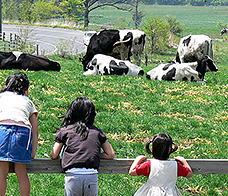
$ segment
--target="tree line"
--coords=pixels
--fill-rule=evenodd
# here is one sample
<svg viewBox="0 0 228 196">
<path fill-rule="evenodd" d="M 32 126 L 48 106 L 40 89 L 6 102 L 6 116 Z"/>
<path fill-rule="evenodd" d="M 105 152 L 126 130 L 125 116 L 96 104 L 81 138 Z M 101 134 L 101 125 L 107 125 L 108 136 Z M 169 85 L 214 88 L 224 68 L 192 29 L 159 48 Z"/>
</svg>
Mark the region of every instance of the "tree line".
<svg viewBox="0 0 228 196">
<path fill-rule="evenodd" d="M 207 6 L 211 5 L 216 6 L 218 5 L 223 6 L 228 5 L 228 0 L 2 0 L 2 12 L 3 20 L 17 20 L 21 22 L 35 23 L 36 22 L 43 22 L 49 19 L 54 18 L 62 18 L 77 23 L 80 21 L 84 21 L 84 28 L 88 27 L 89 23 L 89 14 L 96 9 L 101 7 L 108 6 L 114 7 L 119 10 L 128 11 L 132 13 L 132 18 L 135 24 L 135 26 L 137 29 L 143 17 L 143 13 L 138 9 L 139 3 L 149 4 L 170 5 L 184 5 Z"/>
</svg>

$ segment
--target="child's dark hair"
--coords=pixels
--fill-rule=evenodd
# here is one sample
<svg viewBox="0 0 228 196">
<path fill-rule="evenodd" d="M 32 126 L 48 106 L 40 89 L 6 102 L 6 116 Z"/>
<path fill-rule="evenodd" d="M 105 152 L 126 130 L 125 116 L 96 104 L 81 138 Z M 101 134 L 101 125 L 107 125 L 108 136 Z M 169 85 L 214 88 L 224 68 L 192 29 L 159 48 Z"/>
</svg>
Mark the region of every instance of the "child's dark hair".
<svg viewBox="0 0 228 196">
<path fill-rule="evenodd" d="M 177 144 L 175 144 L 172 140 L 171 136 L 167 135 L 169 134 L 162 133 L 158 133 L 160 134 L 156 134 L 153 139 L 148 141 L 145 146 L 145 150 L 150 154 L 153 154 L 153 157 L 160 160 L 167 160 L 169 157 L 171 153 L 175 152 L 178 148 Z M 150 149 L 150 145 L 152 142 L 152 152 Z M 174 144 L 174 148 L 172 147 Z"/>
<path fill-rule="evenodd" d="M 17 72 L 17 73 L 12 74 L 9 76 L 8 77 L 6 81 L 5 86 L 1 91 L 2 92 L 9 91 L 14 92 L 20 95 L 24 95 L 24 91 L 27 90 L 28 90 L 29 86 L 29 80 L 26 74 L 21 72 Z"/>
<path fill-rule="evenodd" d="M 62 127 L 66 127 L 66 126 L 75 124 L 75 132 L 81 136 L 82 140 L 84 140 L 87 138 L 89 131 L 88 125 L 92 126 L 96 115 L 95 106 L 92 101 L 88 98 L 84 97 L 78 97 L 80 98 L 76 98 L 71 104 L 68 110 L 64 116 L 64 118 L 61 125 Z"/>
</svg>

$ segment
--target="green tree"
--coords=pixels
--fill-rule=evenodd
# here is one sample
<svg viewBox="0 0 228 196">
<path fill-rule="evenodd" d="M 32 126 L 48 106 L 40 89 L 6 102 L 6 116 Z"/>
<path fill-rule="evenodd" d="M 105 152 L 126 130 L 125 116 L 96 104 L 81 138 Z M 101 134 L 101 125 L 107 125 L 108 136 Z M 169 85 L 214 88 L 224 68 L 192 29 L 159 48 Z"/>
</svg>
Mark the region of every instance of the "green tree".
<svg viewBox="0 0 228 196">
<path fill-rule="evenodd" d="M 131 2 L 133 7 L 134 7 L 133 11 L 133 15 L 132 18 L 134 22 L 135 26 L 135 27 L 137 30 L 139 26 L 142 21 L 142 19 L 144 16 L 143 12 L 139 9 L 139 4 L 140 0 L 132 0 L 132 2 Z M 147 0 L 141 0 L 142 3 L 149 3 L 149 1 Z"/>
<path fill-rule="evenodd" d="M 31 23 L 35 22 L 34 12 L 33 11 L 33 4 L 29 1 L 28 0 L 24 0 L 20 6 L 19 19 L 23 22 L 27 22 Z"/>
<path fill-rule="evenodd" d="M 175 35 L 180 36 L 181 36 L 182 33 L 185 27 L 184 24 L 181 24 L 180 21 L 178 21 L 176 17 L 170 16 L 166 16 L 167 22 L 169 23 L 170 27 L 170 32 Z"/>
<path fill-rule="evenodd" d="M 4 19 L 13 20 L 14 20 L 18 19 L 19 3 L 19 1 L 17 0 L 2 0 L 2 14 Z"/>
<path fill-rule="evenodd" d="M 38 21 L 42 22 L 43 21 L 51 18 L 56 15 L 54 14 L 57 13 L 61 10 L 56 6 L 55 7 L 55 3 L 53 1 L 43 0 L 38 0 L 38 1 L 34 3 L 34 8 L 33 13 L 35 17 L 35 20 Z"/>
<path fill-rule="evenodd" d="M 61 2 L 60 1 L 60 6 L 62 10 L 64 17 L 65 17 L 72 21 L 77 22 L 80 20 L 82 20 L 83 16 L 83 10 L 84 12 L 83 4 L 84 0 L 65 0 Z"/>
<path fill-rule="evenodd" d="M 147 35 L 148 51 L 149 49 L 150 53 L 159 52 L 163 51 L 168 42 L 170 26 L 166 20 L 161 18 L 162 17 L 150 16 L 143 22 L 143 26 L 142 29 Z"/>
<path fill-rule="evenodd" d="M 179 38 L 182 36 L 184 28 L 185 28 L 184 24 L 180 23 L 180 21 L 177 21 L 176 17 L 170 16 L 166 16 L 166 19 L 167 21 L 170 26 L 170 31 L 169 29 L 170 35 L 168 41 L 170 46 L 173 47 L 177 47 L 179 42 Z"/>
</svg>

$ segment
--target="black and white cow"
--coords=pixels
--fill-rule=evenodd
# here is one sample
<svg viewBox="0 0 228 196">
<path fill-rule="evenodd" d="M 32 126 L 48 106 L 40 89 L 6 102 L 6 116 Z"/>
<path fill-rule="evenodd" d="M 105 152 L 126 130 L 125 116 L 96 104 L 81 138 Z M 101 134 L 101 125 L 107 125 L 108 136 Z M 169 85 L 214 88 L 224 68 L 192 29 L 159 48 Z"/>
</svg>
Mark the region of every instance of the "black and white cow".
<svg viewBox="0 0 228 196">
<path fill-rule="evenodd" d="M 206 55 L 210 56 L 211 59 L 213 59 L 213 55 L 212 40 L 211 38 L 205 35 L 190 35 L 183 37 L 180 41 L 177 52 L 176 56 L 176 60 L 174 61 L 181 63 L 193 62 L 202 60 Z"/>
<path fill-rule="evenodd" d="M 147 73 L 146 77 L 149 79 L 155 80 L 178 81 L 176 80 L 185 81 L 200 81 L 205 82 L 204 77 L 207 69 L 208 69 L 213 72 L 219 71 L 218 70 L 218 69 L 211 58 L 209 56 L 205 56 L 202 60 L 197 62 L 181 63 L 171 63 L 161 64 L 148 72 Z"/>
<path fill-rule="evenodd" d="M 102 54 L 109 55 L 122 60 L 130 60 L 130 56 L 133 55 L 137 63 L 137 65 L 140 65 L 141 61 L 141 56 L 145 43 L 146 38 L 146 34 L 142 31 L 136 30 L 103 30 L 98 33 L 94 34 L 91 38 L 85 55 L 82 59 L 82 62 L 84 71 L 86 71 L 86 66 L 91 60 L 95 54 Z M 147 54 L 146 56 L 146 64 L 147 62 Z"/>
<path fill-rule="evenodd" d="M 228 29 L 224 29 L 226 28 L 222 29 L 220 34 L 221 36 L 225 34 L 228 34 Z"/>
<path fill-rule="evenodd" d="M 40 70 L 51 71 L 60 71 L 61 67 L 59 63 L 55 61 L 51 60 L 46 57 L 41 57 L 29 54 L 23 53 L 18 51 L 15 51 L 11 52 L 0 52 L 0 69 L 16 69 L 31 70 L 36 71 Z"/>
<path fill-rule="evenodd" d="M 84 75 L 127 75 L 134 76 L 143 75 L 144 73 L 143 69 L 141 67 L 131 63 L 130 61 L 126 60 L 120 60 L 110 56 L 101 54 L 96 54 L 86 67 L 87 72 L 84 72 Z"/>
<path fill-rule="evenodd" d="M 120 40 L 123 40 L 124 36 L 130 32 L 133 36 L 132 44 L 130 50 L 132 56 L 133 54 L 133 56 L 135 60 L 137 65 L 140 66 L 141 64 L 141 56 L 145 46 L 146 63 L 145 61 L 146 66 L 147 64 L 147 59 L 148 61 L 147 53 L 146 40 L 146 36 L 145 32 L 144 32 L 140 30 L 119 30 L 120 34 Z"/>
</svg>

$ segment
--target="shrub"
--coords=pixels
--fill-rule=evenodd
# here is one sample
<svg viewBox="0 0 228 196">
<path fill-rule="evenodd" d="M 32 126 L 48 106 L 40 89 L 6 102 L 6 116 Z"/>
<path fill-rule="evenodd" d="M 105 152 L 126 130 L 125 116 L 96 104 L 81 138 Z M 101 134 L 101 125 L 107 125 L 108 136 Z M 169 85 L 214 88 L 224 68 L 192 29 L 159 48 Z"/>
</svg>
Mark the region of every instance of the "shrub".
<svg viewBox="0 0 228 196">
<path fill-rule="evenodd" d="M 150 16 L 144 21 L 143 25 L 144 26 L 140 29 L 143 30 L 147 35 L 148 51 L 149 50 L 151 54 L 155 52 L 155 53 L 159 53 L 163 51 L 168 44 L 168 40 L 169 36 L 170 26 L 167 21 L 161 18 L 162 17 Z"/>
</svg>

